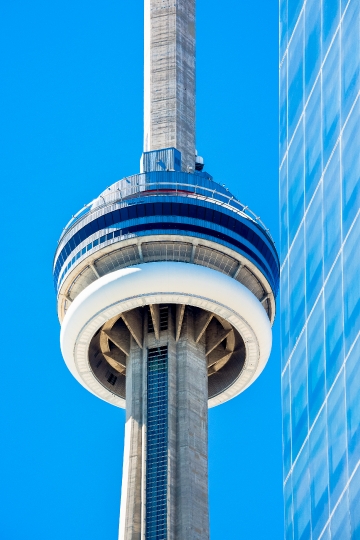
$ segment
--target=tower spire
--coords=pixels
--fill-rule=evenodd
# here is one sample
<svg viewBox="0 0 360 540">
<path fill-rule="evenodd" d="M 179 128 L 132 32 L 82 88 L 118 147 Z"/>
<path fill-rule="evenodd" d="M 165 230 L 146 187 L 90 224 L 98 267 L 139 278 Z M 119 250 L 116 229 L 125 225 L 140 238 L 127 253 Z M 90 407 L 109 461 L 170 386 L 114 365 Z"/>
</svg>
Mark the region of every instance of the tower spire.
<svg viewBox="0 0 360 540">
<path fill-rule="evenodd" d="M 194 169 L 195 159 L 195 0 L 145 0 L 145 27 L 144 42 L 145 46 L 144 63 L 144 152 L 152 151 L 174 147 L 181 152 L 181 167 L 183 171 L 190 171 Z"/>
</svg>

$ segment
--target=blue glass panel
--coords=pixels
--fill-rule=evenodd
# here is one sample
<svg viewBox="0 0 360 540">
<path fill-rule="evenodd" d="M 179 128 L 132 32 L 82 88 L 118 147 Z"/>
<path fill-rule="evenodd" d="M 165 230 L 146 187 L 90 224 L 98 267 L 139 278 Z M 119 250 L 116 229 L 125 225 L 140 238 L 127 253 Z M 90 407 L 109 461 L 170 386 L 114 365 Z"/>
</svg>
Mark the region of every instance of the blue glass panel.
<svg viewBox="0 0 360 540">
<path fill-rule="evenodd" d="M 310 474 L 311 502 L 311 518 L 313 537 L 318 539 L 329 517 L 328 469 L 327 448 L 326 411 L 324 408 L 316 422 L 309 438 Z"/>
<path fill-rule="evenodd" d="M 338 146 L 333 155 L 323 178 L 323 201 L 324 223 L 324 276 L 326 277 L 339 251 L 341 244 L 341 195 L 340 172 L 340 147 Z"/>
<path fill-rule="evenodd" d="M 288 121 L 289 139 L 291 139 L 293 135 L 304 105 L 304 62 L 303 58 L 304 38 L 304 16 L 302 14 L 291 41 L 289 45 L 288 56 Z M 291 2 L 291 6 L 295 2 Z"/>
<path fill-rule="evenodd" d="M 288 245 L 288 200 L 287 171 L 287 158 L 283 164 L 280 170 L 279 178 L 280 182 L 280 235 L 281 251 L 280 255 L 281 261 L 284 261 L 288 251 L 289 246 Z"/>
<path fill-rule="evenodd" d="M 307 327 L 307 350 L 309 371 L 308 376 L 309 421 L 310 426 L 311 426 L 323 403 L 325 398 L 325 356 L 324 333 L 324 315 L 323 296 L 321 296 L 315 307 L 309 319 Z"/>
<path fill-rule="evenodd" d="M 323 142 L 324 168 L 328 160 L 338 138 L 340 133 L 340 44 L 340 37 L 337 35 L 324 64 L 322 80 L 322 95 L 323 133 Z"/>
<path fill-rule="evenodd" d="M 98 217 L 97 220 L 100 229 L 105 228 L 106 224 L 106 221 L 108 221 L 108 219 L 105 220 L 105 216 L 103 215 L 102 215 Z"/>
<path fill-rule="evenodd" d="M 304 176 L 305 172 L 304 165 L 304 123 L 302 119 L 289 149 L 288 158 L 288 186 L 289 194 L 288 198 L 289 212 L 289 244 L 291 245 L 304 214 Z"/>
<path fill-rule="evenodd" d="M 289 299 L 289 277 L 288 273 L 289 269 L 288 261 L 287 260 L 281 272 L 281 290 L 280 301 L 281 323 L 281 340 L 282 362 L 282 368 L 284 368 L 288 360 L 289 355 L 290 351 L 289 347 L 290 345 L 290 322 Z"/>
<path fill-rule="evenodd" d="M 282 161 L 283 156 L 287 148 L 287 58 L 286 56 L 280 68 L 279 93 L 280 98 L 279 101 L 279 131 L 280 153 L 280 161 Z"/>
<path fill-rule="evenodd" d="M 293 476 L 293 493 L 294 515 L 294 540 L 309 540 L 311 536 L 310 528 L 311 510 L 309 492 L 310 494 L 310 478 L 308 464 L 308 444 L 306 442 L 297 462 L 294 467 Z"/>
<path fill-rule="evenodd" d="M 300 339 L 292 357 L 290 362 L 291 384 L 291 416 L 292 438 L 292 461 L 294 462 L 306 437 L 308 430 L 308 413 L 307 390 L 307 371 L 305 332 Z"/>
<path fill-rule="evenodd" d="M 345 353 L 347 354 L 355 339 L 359 331 L 360 325 L 360 289 L 359 266 L 359 253 L 360 225 L 360 215 L 358 214 L 357 218 L 344 246 L 343 253 L 344 294 L 344 315 L 345 337 Z"/>
<path fill-rule="evenodd" d="M 341 13 L 342 15 L 349 2 L 349 0 L 341 0 Z"/>
<path fill-rule="evenodd" d="M 322 46 L 323 56 L 325 56 L 331 41 L 333 37 L 337 27 L 340 21 L 340 0 L 322 0 L 322 41 L 323 45 Z"/>
<path fill-rule="evenodd" d="M 322 129 L 321 108 L 321 89 L 320 78 L 316 84 L 305 111 L 305 138 L 306 142 L 305 155 L 305 175 L 306 197 L 306 204 L 308 204 L 312 197 L 316 187 L 320 179 L 322 171 L 322 146 L 320 134 Z"/>
<path fill-rule="evenodd" d="M 120 212 L 118 211 L 116 212 L 117 216 L 116 214 L 115 216 L 115 212 L 109 213 L 104 215 L 105 227 L 109 227 L 114 224 L 116 217 L 117 219 L 120 215 Z"/>
<path fill-rule="evenodd" d="M 351 540 L 360 540 L 360 465 L 356 472 L 351 481 L 349 488 L 349 504 L 350 508 L 351 530 Z"/>
<path fill-rule="evenodd" d="M 323 220 L 322 215 L 322 183 L 316 193 L 308 210 L 305 222 L 306 250 L 306 292 L 307 312 L 311 310 L 323 284 L 323 228 L 322 224 Z"/>
<path fill-rule="evenodd" d="M 359 150 L 360 130 L 360 100 L 359 98 L 351 114 L 348 122 L 344 129 L 342 140 L 342 158 L 343 180 L 343 238 L 345 238 L 356 215 L 360 207 L 360 154 Z"/>
<path fill-rule="evenodd" d="M 288 36 L 290 40 L 291 35 L 298 20 L 298 18 L 304 2 L 304 0 L 288 0 Z"/>
<path fill-rule="evenodd" d="M 291 250 L 289 257 L 289 280 L 290 302 L 290 349 L 291 351 L 297 340 L 304 325 L 305 319 L 305 260 L 304 237 L 304 226 L 302 225 Z"/>
<path fill-rule="evenodd" d="M 291 400 L 290 389 L 289 370 L 289 366 L 285 372 L 282 378 L 282 404 L 283 426 L 283 468 L 284 466 L 283 475 L 285 479 L 290 471 L 291 463 Z"/>
<path fill-rule="evenodd" d="M 287 33 L 288 19 L 288 0 L 280 0 L 279 11 L 280 26 L 279 29 L 280 51 L 280 58 L 281 60 L 287 47 L 287 39 L 288 31 Z"/>
<path fill-rule="evenodd" d="M 325 333 L 326 339 L 326 368 L 327 390 L 331 387 L 344 359 L 343 318 L 343 302 L 342 283 L 341 258 L 339 258 L 333 269 L 325 288 L 325 325 L 326 329 Z"/>
<path fill-rule="evenodd" d="M 346 400 L 347 406 L 348 460 L 349 474 L 352 474 L 360 459 L 360 383 L 359 385 L 360 377 L 360 338 L 358 338 L 346 362 Z"/>
<path fill-rule="evenodd" d="M 346 492 L 341 499 L 335 511 L 330 524 L 331 536 L 332 540 L 342 540 L 349 539 L 353 540 L 353 536 L 351 535 L 350 522 L 349 509 L 348 492 Z"/>
<path fill-rule="evenodd" d="M 293 509 L 292 486 L 292 476 L 291 474 L 288 480 L 284 487 L 284 495 L 285 517 L 285 540 L 293 540 Z"/>
<path fill-rule="evenodd" d="M 327 413 L 328 411 L 328 442 L 329 464 L 330 509 L 332 510 L 336 504 L 345 486 L 347 478 L 347 432 L 345 402 L 345 380 L 344 371 L 342 371 L 333 388 L 329 395 Z"/>
<path fill-rule="evenodd" d="M 309 94 L 313 86 L 321 65 L 321 2 L 318 0 L 308 0 L 305 6 L 305 87 L 306 99 Z"/>
<path fill-rule="evenodd" d="M 359 39 L 360 27 L 360 3 L 356 0 L 351 0 L 343 19 L 341 36 L 342 56 L 341 74 L 342 88 L 342 122 L 345 122 L 359 90 L 360 80 L 360 43 Z M 349 2 L 346 0 L 346 4 Z"/>
</svg>

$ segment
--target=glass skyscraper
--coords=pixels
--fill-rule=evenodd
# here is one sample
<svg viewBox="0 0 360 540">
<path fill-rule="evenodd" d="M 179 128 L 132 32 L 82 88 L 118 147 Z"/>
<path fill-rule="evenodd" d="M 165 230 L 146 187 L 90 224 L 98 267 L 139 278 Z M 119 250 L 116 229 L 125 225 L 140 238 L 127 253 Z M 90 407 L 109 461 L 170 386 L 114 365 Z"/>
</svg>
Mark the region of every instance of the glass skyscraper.
<svg viewBox="0 0 360 540">
<path fill-rule="evenodd" d="M 280 0 L 280 183 L 282 374 L 285 540 L 336 539 L 360 539 L 360 277 L 360 38 L 360 0 Z"/>
</svg>

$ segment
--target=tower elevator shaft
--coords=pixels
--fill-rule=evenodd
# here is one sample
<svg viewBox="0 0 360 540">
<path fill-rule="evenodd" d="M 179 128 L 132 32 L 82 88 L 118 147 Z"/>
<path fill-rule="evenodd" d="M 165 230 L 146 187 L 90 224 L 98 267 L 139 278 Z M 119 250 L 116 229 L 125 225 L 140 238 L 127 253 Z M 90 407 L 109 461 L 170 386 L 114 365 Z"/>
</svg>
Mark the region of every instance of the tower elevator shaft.
<svg viewBox="0 0 360 540">
<path fill-rule="evenodd" d="M 120 520 L 120 540 L 170 540 L 181 539 L 204 540 L 209 539 L 208 494 L 208 367 L 205 351 L 205 333 L 196 343 L 195 336 L 195 325 L 193 308 L 175 305 L 163 306 L 153 305 L 153 314 L 145 310 L 142 322 L 144 330 L 142 349 L 132 337 L 126 367 L 126 417 L 123 479 Z"/>
</svg>

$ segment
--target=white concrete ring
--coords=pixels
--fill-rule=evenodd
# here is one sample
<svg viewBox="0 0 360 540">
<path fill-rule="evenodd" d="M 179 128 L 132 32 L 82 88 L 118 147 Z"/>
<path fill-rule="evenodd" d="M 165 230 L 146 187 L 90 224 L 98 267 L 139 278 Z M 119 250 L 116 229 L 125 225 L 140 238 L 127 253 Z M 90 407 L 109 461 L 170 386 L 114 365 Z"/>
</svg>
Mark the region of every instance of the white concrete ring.
<svg viewBox="0 0 360 540">
<path fill-rule="evenodd" d="M 121 313 L 138 307 L 156 303 L 171 303 L 192 305 L 214 313 L 224 318 L 236 328 L 244 340 L 246 348 L 246 362 L 239 376 L 231 386 L 209 400 L 209 407 L 215 406 L 236 396 L 253 383 L 265 367 L 271 351 L 272 339 L 271 325 L 264 309 L 257 298 L 243 285 L 230 277 L 210 268 L 182 262 L 153 262 L 126 268 L 107 274 L 91 284 L 80 293 L 70 306 L 63 320 L 60 339 L 62 353 L 68 368 L 75 378 L 88 390 L 105 401 L 120 407 L 125 407 L 125 400 L 113 394 L 98 381 L 91 370 L 88 359 L 88 348 L 93 335 L 107 320 Z"/>
</svg>

